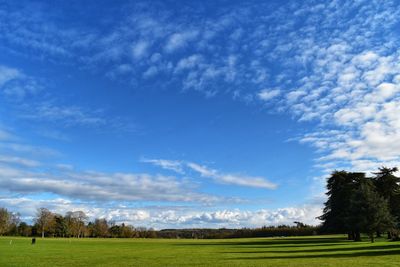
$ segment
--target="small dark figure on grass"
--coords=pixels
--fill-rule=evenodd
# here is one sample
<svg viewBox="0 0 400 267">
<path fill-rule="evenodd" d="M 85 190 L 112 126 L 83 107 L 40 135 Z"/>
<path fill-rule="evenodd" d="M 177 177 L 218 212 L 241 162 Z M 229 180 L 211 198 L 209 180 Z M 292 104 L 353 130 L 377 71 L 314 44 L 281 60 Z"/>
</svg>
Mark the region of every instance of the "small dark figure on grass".
<svg viewBox="0 0 400 267">
<path fill-rule="evenodd" d="M 32 243 L 30 244 L 34 245 L 36 242 L 36 238 L 32 238 Z"/>
</svg>

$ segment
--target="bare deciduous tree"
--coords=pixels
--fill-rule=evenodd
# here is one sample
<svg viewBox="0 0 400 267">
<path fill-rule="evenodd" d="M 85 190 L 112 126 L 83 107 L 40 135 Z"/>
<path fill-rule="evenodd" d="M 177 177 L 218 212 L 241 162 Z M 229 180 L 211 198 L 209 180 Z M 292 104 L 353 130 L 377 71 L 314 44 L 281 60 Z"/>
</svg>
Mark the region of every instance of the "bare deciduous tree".
<svg viewBox="0 0 400 267">
<path fill-rule="evenodd" d="M 88 216 L 82 211 L 77 211 L 71 212 L 67 212 L 65 217 L 69 228 L 72 235 L 78 238 L 82 237 L 84 232 L 85 224 L 88 219 Z"/>
<path fill-rule="evenodd" d="M 11 215 L 9 211 L 8 213 L 8 210 L 4 208 L 0 208 L 0 236 L 6 233 L 7 233 L 8 229 L 9 229 L 11 220 Z"/>
<path fill-rule="evenodd" d="M 35 221 L 41 231 L 42 238 L 44 238 L 45 234 L 45 232 L 51 230 L 54 224 L 54 214 L 47 209 L 45 208 L 39 208 L 37 211 L 36 217 Z"/>
</svg>

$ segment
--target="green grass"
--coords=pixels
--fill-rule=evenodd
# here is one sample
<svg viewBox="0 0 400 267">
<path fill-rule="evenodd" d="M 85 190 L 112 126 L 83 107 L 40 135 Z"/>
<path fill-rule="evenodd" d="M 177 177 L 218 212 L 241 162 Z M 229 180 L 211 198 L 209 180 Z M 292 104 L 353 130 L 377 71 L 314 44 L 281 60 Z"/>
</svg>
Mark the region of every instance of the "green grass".
<svg viewBox="0 0 400 267">
<path fill-rule="evenodd" d="M 387 241 L 379 239 L 373 244 L 367 241 L 357 243 L 345 240 L 345 236 L 318 236 L 314 237 L 276 238 L 236 239 L 212 240 L 182 240 L 140 239 L 45 239 L 37 238 L 37 245 L 31 245 L 29 238 L 0 237 L 0 266 L 27 266 L 31 267 L 40 266 L 160 266 L 297 266 L 352 266 L 400 266 L 400 243 Z"/>
</svg>

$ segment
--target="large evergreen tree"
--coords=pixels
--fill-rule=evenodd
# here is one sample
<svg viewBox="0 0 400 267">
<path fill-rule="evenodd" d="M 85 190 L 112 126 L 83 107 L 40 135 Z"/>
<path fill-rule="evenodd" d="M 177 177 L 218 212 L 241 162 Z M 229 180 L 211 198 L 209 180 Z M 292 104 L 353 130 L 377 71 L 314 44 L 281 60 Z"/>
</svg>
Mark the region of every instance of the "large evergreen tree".
<svg viewBox="0 0 400 267">
<path fill-rule="evenodd" d="M 395 218 L 398 223 L 400 222 L 400 177 L 397 177 L 393 174 L 399 170 L 395 166 L 395 168 L 380 167 L 378 172 L 374 173 L 375 176 L 373 177 L 375 186 L 377 191 L 379 195 L 386 199 L 389 205 L 390 212 Z M 392 231 L 388 231 L 388 238 L 392 238 Z M 400 224 L 397 224 L 397 228 L 399 228 Z"/>
<path fill-rule="evenodd" d="M 342 233 L 347 232 L 350 240 L 361 241 L 361 232 L 368 233 L 373 242 L 373 231 L 384 231 L 394 227 L 395 218 L 391 214 L 387 199 L 381 195 L 376 188 L 376 180 L 366 177 L 364 173 L 356 172 L 336 171 L 331 174 L 327 181 L 327 193 L 328 199 L 325 203 L 325 207 L 319 219 L 323 221 L 322 229 L 327 232 L 336 233 Z"/>
<path fill-rule="evenodd" d="M 353 231 L 356 233 L 355 240 L 360 242 L 360 232 L 367 233 L 371 239 L 371 242 L 374 242 L 374 232 L 385 231 L 394 227 L 394 218 L 391 214 L 386 200 L 377 193 L 371 180 L 367 178 L 358 181 L 354 180 L 354 189 L 350 197 L 349 210 L 349 216 L 345 219 L 348 224 L 352 226 Z"/>
<path fill-rule="evenodd" d="M 335 171 L 330 176 L 327 181 L 327 193 L 328 199 L 325 203 L 325 207 L 323 211 L 323 215 L 318 218 L 323 221 L 322 229 L 327 232 L 336 233 L 349 232 L 349 239 L 353 239 L 352 229 L 346 220 L 349 216 L 349 208 L 350 198 L 352 190 L 352 178 L 349 172 L 343 171 Z"/>
</svg>

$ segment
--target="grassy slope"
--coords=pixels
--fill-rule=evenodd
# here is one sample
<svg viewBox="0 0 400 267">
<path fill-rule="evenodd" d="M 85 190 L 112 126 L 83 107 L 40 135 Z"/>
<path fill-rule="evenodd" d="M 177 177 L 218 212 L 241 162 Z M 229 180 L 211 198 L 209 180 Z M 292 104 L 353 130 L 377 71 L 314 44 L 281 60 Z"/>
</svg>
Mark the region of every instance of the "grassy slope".
<svg viewBox="0 0 400 267">
<path fill-rule="evenodd" d="M 322 266 L 400 266 L 400 243 L 381 240 L 373 244 L 366 242 L 357 243 L 346 241 L 344 236 L 327 236 L 323 237 L 273 238 L 245 239 L 213 240 L 184 240 L 136 239 L 37 239 L 37 245 L 30 245 L 30 239 L 4 237 L 0 238 L 0 266 L 27 266 L 31 267 L 40 266 L 180 266 Z"/>
</svg>

